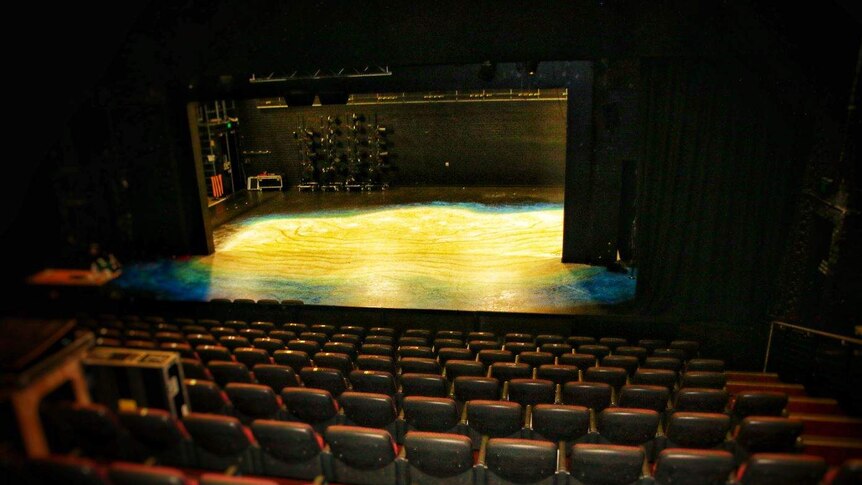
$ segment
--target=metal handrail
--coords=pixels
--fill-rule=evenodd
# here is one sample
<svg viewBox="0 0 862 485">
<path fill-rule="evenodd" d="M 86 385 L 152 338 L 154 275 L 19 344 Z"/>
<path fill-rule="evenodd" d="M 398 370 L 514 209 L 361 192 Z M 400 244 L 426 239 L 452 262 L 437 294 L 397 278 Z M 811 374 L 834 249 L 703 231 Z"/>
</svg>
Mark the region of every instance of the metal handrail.
<svg viewBox="0 0 862 485">
<path fill-rule="evenodd" d="M 841 345 L 851 344 L 862 345 L 862 339 L 836 334 L 802 326 L 780 321 L 772 321 L 770 324 L 770 330 L 767 345 L 763 369 L 763 372 L 766 372 L 770 355 L 771 348 L 775 326 L 792 329 L 804 332 L 808 334 L 813 334 L 841 341 Z"/>
</svg>

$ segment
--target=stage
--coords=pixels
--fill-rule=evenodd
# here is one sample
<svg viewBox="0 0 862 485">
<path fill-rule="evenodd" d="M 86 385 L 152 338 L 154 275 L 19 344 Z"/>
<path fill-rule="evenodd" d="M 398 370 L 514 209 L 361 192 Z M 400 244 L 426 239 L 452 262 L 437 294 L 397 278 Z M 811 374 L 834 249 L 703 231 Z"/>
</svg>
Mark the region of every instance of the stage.
<svg viewBox="0 0 862 485">
<path fill-rule="evenodd" d="M 296 299 L 314 305 L 497 312 L 582 313 L 633 299 L 636 280 L 628 274 L 610 272 L 603 267 L 561 263 L 563 221 L 562 188 L 423 188 L 403 187 L 381 192 L 281 192 L 260 200 L 252 208 L 239 204 L 236 215 L 220 214 L 221 225 L 214 230 L 215 253 L 208 256 L 127 265 L 121 278 L 112 283 L 123 291 L 168 300 L 204 301 L 215 298 Z"/>
</svg>

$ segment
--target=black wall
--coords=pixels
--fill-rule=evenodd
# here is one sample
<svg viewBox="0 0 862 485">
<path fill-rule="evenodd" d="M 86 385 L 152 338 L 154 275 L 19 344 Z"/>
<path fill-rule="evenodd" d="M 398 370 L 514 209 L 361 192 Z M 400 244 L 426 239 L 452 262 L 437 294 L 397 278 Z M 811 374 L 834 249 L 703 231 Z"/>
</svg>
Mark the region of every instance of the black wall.
<svg viewBox="0 0 862 485">
<path fill-rule="evenodd" d="M 265 171 L 283 174 L 287 185 L 298 184 L 300 155 L 299 144 L 291 135 L 299 126 L 316 127 L 328 116 L 337 116 L 346 121 L 352 113 L 363 113 L 369 121 L 394 129 L 392 153 L 397 154 L 394 185 L 489 186 L 523 185 L 562 186 L 564 181 L 566 134 L 566 101 L 477 102 L 301 107 L 278 109 L 258 109 L 259 100 L 251 100 L 240 103 L 241 142 L 243 151 L 271 151 L 266 155 L 243 155 L 243 161 L 249 174 Z"/>
</svg>

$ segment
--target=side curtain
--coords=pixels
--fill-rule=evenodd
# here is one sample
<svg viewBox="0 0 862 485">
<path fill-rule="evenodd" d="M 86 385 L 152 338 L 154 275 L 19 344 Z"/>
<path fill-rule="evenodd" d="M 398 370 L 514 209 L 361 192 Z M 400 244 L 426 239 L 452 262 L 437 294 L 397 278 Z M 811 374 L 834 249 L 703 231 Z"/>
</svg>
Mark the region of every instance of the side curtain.
<svg viewBox="0 0 862 485">
<path fill-rule="evenodd" d="M 740 68 L 709 60 L 651 59 L 642 62 L 642 155 L 638 172 L 638 201 L 636 227 L 636 259 L 638 270 L 637 303 L 642 312 L 655 315 L 675 315 L 691 319 L 705 319 L 753 323 L 753 319 L 766 315 L 778 268 L 784 251 L 794 200 L 799 191 L 806 152 L 800 130 L 805 111 L 780 93 L 780 86 L 771 85 Z"/>
</svg>

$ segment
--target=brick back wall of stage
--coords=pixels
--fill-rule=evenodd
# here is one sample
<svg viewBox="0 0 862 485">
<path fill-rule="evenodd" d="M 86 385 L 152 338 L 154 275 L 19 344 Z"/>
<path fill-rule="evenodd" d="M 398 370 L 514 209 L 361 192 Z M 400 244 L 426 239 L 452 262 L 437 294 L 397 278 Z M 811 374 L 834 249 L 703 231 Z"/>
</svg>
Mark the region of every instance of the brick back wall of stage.
<svg viewBox="0 0 862 485">
<path fill-rule="evenodd" d="M 368 120 L 394 129 L 392 153 L 398 154 L 395 163 L 399 170 L 392 182 L 396 185 L 497 186 L 518 185 L 563 186 L 565 164 L 566 101 L 539 101 L 328 106 L 278 109 L 257 109 L 258 100 L 240 102 L 241 151 L 270 151 L 267 155 L 247 154 L 241 156 L 248 176 L 265 171 L 284 175 L 284 185 L 296 185 L 299 179 L 300 161 L 299 143 L 291 135 L 300 125 L 319 126 L 321 117 L 336 115 L 347 121 L 351 113 L 364 113 Z"/>
</svg>

